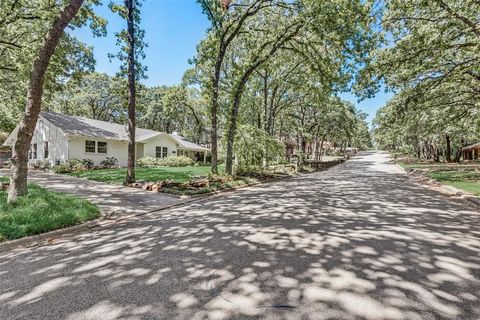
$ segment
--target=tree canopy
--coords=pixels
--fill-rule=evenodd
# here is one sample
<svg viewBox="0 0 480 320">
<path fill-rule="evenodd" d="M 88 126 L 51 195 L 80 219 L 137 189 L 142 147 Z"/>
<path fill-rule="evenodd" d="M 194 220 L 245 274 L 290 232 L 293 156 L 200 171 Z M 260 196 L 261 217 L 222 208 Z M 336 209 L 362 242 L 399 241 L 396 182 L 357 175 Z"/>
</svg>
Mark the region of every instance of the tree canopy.
<svg viewBox="0 0 480 320">
<path fill-rule="evenodd" d="M 478 110 L 480 106 L 480 66 L 480 35 L 478 24 L 480 5 L 479 1 L 469 1 L 437 0 L 433 1 L 417 0 L 408 1 L 387 1 L 382 15 L 383 29 L 389 45 L 373 53 L 372 76 L 384 81 L 388 88 L 396 93 L 392 100 L 378 112 L 375 122 L 375 139 L 380 147 L 398 150 L 420 157 L 430 158 L 439 161 L 441 157 L 448 161 L 452 160 L 452 148 L 456 150 L 456 160 L 458 160 L 461 147 L 478 141 Z"/>
</svg>

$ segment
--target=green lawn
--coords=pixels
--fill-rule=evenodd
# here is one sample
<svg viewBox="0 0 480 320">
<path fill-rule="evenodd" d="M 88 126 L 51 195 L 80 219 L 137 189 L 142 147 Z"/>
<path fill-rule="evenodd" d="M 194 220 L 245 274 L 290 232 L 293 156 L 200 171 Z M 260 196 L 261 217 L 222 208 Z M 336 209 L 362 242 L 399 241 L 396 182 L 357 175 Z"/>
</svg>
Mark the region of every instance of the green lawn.
<svg viewBox="0 0 480 320">
<path fill-rule="evenodd" d="M 399 162 L 397 163 L 406 169 L 414 169 L 422 172 L 429 177 L 440 182 L 471 193 L 480 197 L 480 170 L 480 166 L 477 164 L 468 163 L 464 164 L 450 163 L 414 163 L 416 162 L 409 163 Z"/>
<path fill-rule="evenodd" d="M 180 182 L 185 182 L 190 180 L 195 177 L 207 176 L 210 172 L 211 168 L 210 166 L 188 166 L 186 167 L 173 167 L 151 168 L 136 168 L 135 171 L 136 180 L 143 180 L 153 182 L 169 179 Z M 72 173 L 69 175 L 85 178 L 92 180 L 114 184 L 121 184 L 125 180 L 126 172 L 126 168 L 121 168 L 119 169 L 105 169 L 86 171 L 76 173 Z M 224 171 L 224 167 L 219 167 L 220 171 Z"/>
<path fill-rule="evenodd" d="M 43 188 L 33 184 L 29 184 L 29 191 L 28 195 L 19 199 L 16 204 L 12 205 L 7 204 L 7 193 L 4 191 L 0 191 L 0 241 L 19 238 L 37 234 L 81 223 L 98 217 L 100 212 L 97 206 L 85 200 L 77 198 L 71 195 L 49 191 Z M 6 178 L 0 177 L 1 182 L 7 181 Z"/>
<path fill-rule="evenodd" d="M 443 171 L 438 172 L 433 172 L 427 173 L 428 176 L 440 182 L 471 193 L 478 196 L 480 195 L 480 172 L 474 171 Z"/>
<path fill-rule="evenodd" d="M 436 164 L 432 163 L 410 163 L 398 162 L 399 165 L 406 169 L 419 169 L 438 168 L 443 168 L 448 167 L 448 165 L 441 163 Z"/>
</svg>

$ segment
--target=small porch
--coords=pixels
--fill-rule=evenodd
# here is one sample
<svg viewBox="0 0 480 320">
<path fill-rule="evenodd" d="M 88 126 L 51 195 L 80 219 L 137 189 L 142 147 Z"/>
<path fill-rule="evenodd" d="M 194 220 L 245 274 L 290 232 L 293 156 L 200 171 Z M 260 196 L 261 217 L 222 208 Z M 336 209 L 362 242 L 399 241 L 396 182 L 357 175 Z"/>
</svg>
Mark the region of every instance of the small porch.
<svg viewBox="0 0 480 320">
<path fill-rule="evenodd" d="M 465 160 L 478 160 L 480 155 L 480 143 L 478 143 L 463 148 L 462 151 L 462 158 Z"/>
<path fill-rule="evenodd" d="M 178 149 L 177 150 L 177 155 L 180 156 L 186 156 L 192 159 L 196 162 L 203 161 L 203 163 L 206 163 L 208 150 L 194 149 L 188 149 L 180 148 Z"/>
</svg>

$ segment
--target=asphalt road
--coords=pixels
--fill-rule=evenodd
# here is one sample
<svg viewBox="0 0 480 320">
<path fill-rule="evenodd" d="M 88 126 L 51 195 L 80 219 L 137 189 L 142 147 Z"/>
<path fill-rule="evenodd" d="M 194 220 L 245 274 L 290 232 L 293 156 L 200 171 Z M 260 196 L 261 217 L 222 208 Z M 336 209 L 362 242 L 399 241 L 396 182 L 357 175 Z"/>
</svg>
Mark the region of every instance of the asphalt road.
<svg viewBox="0 0 480 320">
<path fill-rule="evenodd" d="M 369 320 L 390 319 L 480 319 L 480 216 L 443 196 L 415 184 L 381 153 L 370 153 L 358 157 L 329 171 L 248 189 L 179 208 L 171 211 L 149 215 L 88 234 L 81 234 L 51 245 L 0 256 L 0 319 L 76 319 L 80 320 L 147 319 L 303 319 L 365 319 Z"/>
</svg>

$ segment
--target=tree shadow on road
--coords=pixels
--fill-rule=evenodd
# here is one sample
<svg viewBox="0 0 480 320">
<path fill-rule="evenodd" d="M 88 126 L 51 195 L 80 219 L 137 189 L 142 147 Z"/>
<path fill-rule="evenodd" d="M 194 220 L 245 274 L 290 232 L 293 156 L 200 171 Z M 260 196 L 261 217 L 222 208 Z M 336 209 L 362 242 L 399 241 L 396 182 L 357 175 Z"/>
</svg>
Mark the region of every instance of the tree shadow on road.
<svg viewBox="0 0 480 320">
<path fill-rule="evenodd" d="M 0 258 L 0 313 L 4 319 L 337 319 L 480 319 L 480 237 L 479 216 L 439 194 L 416 185 L 405 175 L 391 173 L 387 159 L 380 154 L 366 154 L 326 172 L 304 176 L 279 183 L 264 185 L 162 213 L 152 214 L 90 234 L 82 234 L 50 246 L 9 254 Z M 379 166 L 376 156 L 385 159 Z"/>
</svg>

